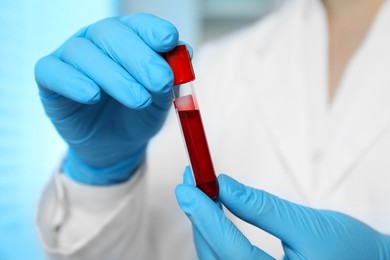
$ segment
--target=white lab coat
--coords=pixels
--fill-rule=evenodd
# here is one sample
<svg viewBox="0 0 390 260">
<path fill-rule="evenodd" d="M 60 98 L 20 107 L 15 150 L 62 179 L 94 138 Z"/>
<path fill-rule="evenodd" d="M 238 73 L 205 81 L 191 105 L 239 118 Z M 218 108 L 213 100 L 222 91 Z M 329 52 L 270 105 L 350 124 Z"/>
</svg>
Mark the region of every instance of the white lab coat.
<svg viewBox="0 0 390 260">
<path fill-rule="evenodd" d="M 390 6 L 387 1 L 374 23 L 366 39 L 354 55 L 346 69 L 337 94 L 332 104 L 328 106 L 327 95 L 328 56 L 326 15 L 320 1 L 306 0 L 292 0 L 286 2 L 249 28 L 208 45 L 198 55 L 195 70 L 197 74 L 196 89 L 216 171 L 226 173 L 248 185 L 268 191 L 289 200 L 313 207 L 340 211 L 360 219 L 379 231 L 390 234 L 390 35 Z M 149 148 L 147 161 L 138 174 L 122 185 L 107 187 L 88 187 L 77 184 L 57 173 L 43 194 L 37 218 L 38 227 L 44 247 L 51 259 L 190 259 L 195 257 L 189 222 L 176 204 L 174 188 L 181 181 L 182 173 L 187 162 L 178 124 L 173 110 L 164 128 L 152 142 Z M 283 255 L 279 240 L 234 218 L 236 223 L 252 242 L 278 258 Z"/>
</svg>

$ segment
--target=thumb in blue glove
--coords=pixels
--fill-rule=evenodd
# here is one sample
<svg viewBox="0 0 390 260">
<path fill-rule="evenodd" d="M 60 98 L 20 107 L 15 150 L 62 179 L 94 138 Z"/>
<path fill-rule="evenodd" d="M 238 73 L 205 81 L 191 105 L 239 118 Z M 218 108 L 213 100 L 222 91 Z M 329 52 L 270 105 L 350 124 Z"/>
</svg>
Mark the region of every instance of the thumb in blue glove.
<svg viewBox="0 0 390 260">
<path fill-rule="evenodd" d="M 227 176 L 221 175 L 218 179 L 220 187 L 219 199 L 233 214 L 280 239 L 287 259 L 390 259 L 390 237 L 380 233 L 367 225 L 349 216 L 333 211 L 317 210 L 292 203 L 265 192 L 245 186 Z M 194 230 L 195 243 L 198 255 L 202 259 L 274 259 L 262 250 L 254 246 L 250 242 L 234 225 L 225 215 L 219 206 L 191 184 L 187 182 L 177 187 L 176 194 L 179 205 L 191 220 Z M 187 176 L 190 171 L 186 171 Z"/>
</svg>

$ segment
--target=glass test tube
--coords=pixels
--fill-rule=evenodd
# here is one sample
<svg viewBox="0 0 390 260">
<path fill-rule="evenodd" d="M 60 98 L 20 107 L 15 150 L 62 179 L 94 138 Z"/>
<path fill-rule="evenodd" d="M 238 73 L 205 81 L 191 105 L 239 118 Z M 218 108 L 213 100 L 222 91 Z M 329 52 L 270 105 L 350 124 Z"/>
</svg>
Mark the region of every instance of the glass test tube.
<svg viewBox="0 0 390 260">
<path fill-rule="evenodd" d="M 202 121 L 196 96 L 193 87 L 191 83 L 195 78 L 189 54 L 185 45 L 180 45 L 169 52 L 162 55 L 171 67 L 174 74 L 174 87 L 172 88 L 173 102 L 178 116 L 188 155 L 191 167 L 195 180 L 196 186 L 200 189 L 212 199 L 218 198 L 219 188 L 212 161 Z"/>
</svg>

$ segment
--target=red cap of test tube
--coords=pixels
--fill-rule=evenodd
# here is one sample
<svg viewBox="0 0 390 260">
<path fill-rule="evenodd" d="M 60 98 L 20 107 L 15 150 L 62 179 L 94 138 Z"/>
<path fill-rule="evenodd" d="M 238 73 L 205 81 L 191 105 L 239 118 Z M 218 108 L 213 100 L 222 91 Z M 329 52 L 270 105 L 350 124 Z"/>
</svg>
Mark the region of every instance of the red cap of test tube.
<svg viewBox="0 0 390 260">
<path fill-rule="evenodd" d="M 173 72 L 174 76 L 174 86 L 180 85 L 195 80 L 195 75 L 192 66 L 191 60 L 189 54 L 185 45 L 178 45 L 172 50 L 166 53 L 161 54 L 170 66 Z"/>
</svg>

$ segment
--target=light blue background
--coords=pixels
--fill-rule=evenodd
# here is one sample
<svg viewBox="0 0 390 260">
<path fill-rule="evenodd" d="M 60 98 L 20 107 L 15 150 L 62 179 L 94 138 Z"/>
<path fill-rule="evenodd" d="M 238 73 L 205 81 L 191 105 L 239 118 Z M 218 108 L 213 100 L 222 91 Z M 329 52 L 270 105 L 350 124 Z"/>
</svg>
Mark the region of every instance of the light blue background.
<svg viewBox="0 0 390 260">
<path fill-rule="evenodd" d="M 59 162 L 64 152 L 64 145 L 45 116 L 39 100 L 33 74 L 35 62 L 41 57 L 53 51 L 56 47 L 81 26 L 102 18 L 113 13 L 112 1 L 104 0 L 68 0 L 64 1 L 56 0 L 1 0 L 0 5 L 0 173 L 0 260 L 42 259 L 42 254 L 35 230 L 34 223 L 34 216 L 40 191 Z"/>
</svg>

